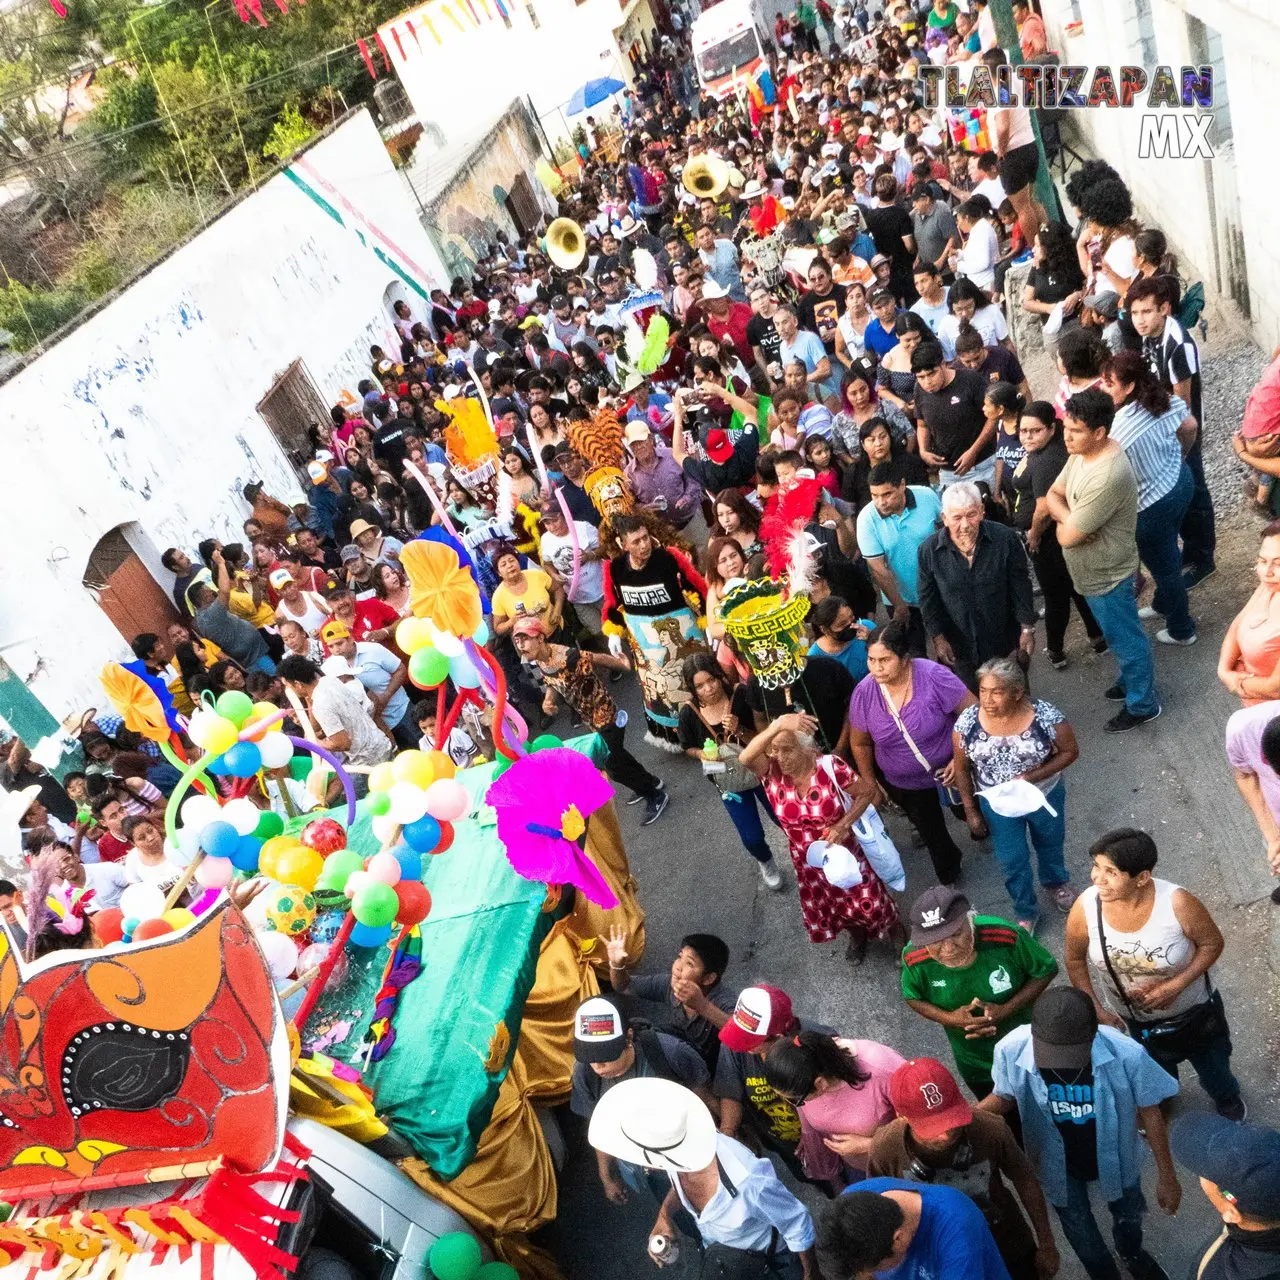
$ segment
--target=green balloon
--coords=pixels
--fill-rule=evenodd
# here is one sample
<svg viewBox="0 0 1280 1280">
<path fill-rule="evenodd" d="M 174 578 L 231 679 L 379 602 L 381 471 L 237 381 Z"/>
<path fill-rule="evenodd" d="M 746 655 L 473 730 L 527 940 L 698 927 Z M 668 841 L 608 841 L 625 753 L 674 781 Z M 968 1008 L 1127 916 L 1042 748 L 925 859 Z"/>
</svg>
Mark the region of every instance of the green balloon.
<svg viewBox="0 0 1280 1280">
<path fill-rule="evenodd" d="M 428 1262 L 435 1280 L 474 1280 L 481 1266 L 483 1256 L 478 1241 L 468 1233 L 459 1231 L 440 1236 L 432 1246 L 428 1254 Z"/>
<path fill-rule="evenodd" d="M 238 728 L 242 726 L 252 711 L 253 705 L 252 699 L 244 692 L 236 690 L 228 690 L 219 696 L 216 703 L 218 713 L 228 719 Z"/>
<path fill-rule="evenodd" d="M 474 1274 L 473 1280 L 519 1280 L 519 1275 L 515 1268 L 506 1262 L 494 1261 L 481 1266 Z"/>
<path fill-rule="evenodd" d="M 370 792 L 367 797 L 367 808 L 369 813 L 374 816 L 383 816 L 389 812 L 391 805 L 390 796 L 385 792 Z"/>
<path fill-rule="evenodd" d="M 546 733 L 539 736 L 530 741 L 527 749 L 531 754 L 546 749 L 563 747 L 563 741 L 553 734 Z"/>
<path fill-rule="evenodd" d="M 374 928 L 390 924 L 394 921 L 399 910 L 399 899 L 392 886 L 379 882 L 363 884 L 356 892 L 352 900 L 351 908 L 358 923 Z"/>
<path fill-rule="evenodd" d="M 363 868 L 363 859 L 355 850 L 343 849 L 334 852 L 325 859 L 316 887 L 322 891 L 334 891 L 341 892 L 345 887 L 347 880 L 352 873 Z"/>
<path fill-rule="evenodd" d="M 284 830 L 284 820 L 282 816 L 272 811 L 264 811 L 259 818 L 253 834 L 258 837 L 264 839 L 273 838 L 282 834 Z"/>
<path fill-rule="evenodd" d="M 415 685 L 422 688 L 432 688 L 438 686 L 449 675 L 449 659 L 432 646 L 428 645 L 412 654 L 409 659 L 408 667 L 410 678 Z"/>
</svg>

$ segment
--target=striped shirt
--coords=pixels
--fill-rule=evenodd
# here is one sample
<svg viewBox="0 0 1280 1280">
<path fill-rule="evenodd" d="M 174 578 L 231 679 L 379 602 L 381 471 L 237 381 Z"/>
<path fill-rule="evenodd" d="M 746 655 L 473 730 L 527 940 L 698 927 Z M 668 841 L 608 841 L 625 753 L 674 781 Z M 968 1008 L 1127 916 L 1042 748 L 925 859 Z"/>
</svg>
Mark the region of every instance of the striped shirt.
<svg viewBox="0 0 1280 1280">
<path fill-rule="evenodd" d="M 1172 390 L 1181 382 L 1188 382 L 1190 387 L 1190 410 L 1203 430 L 1200 359 L 1196 343 L 1176 318 L 1169 316 L 1159 337 L 1143 339 L 1143 354 L 1155 374 L 1168 390 Z"/>
<path fill-rule="evenodd" d="M 1183 462 L 1182 448 L 1176 433 L 1180 424 L 1188 415 L 1187 405 L 1178 397 L 1173 396 L 1167 412 L 1158 418 L 1132 400 L 1117 411 L 1109 436 L 1121 446 L 1129 460 L 1138 484 L 1138 511 L 1143 511 L 1172 491 L 1179 479 Z"/>
</svg>

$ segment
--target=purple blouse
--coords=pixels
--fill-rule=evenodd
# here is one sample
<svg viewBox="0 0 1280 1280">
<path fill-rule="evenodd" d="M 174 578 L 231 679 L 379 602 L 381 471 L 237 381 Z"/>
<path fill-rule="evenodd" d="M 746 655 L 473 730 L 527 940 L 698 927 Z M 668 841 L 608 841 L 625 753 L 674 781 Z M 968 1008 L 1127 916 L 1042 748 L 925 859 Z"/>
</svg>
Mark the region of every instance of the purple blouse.
<svg viewBox="0 0 1280 1280">
<path fill-rule="evenodd" d="M 934 771 L 945 767 L 953 755 L 952 733 L 957 708 L 968 692 L 963 682 L 947 667 L 928 659 L 913 659 L 913 684 L 911 697 L 899 714 L 907 731 Z M 850 701 L 849 718 L 852 727 L 868 734 L 873 740 L 876 759 L 887 782 L 904 789 L 921 790 L 934 784 L 932 776 L 926 773 L 895 723 L 881 688 L 869 674 L 858 683 Z"/>
</svg>

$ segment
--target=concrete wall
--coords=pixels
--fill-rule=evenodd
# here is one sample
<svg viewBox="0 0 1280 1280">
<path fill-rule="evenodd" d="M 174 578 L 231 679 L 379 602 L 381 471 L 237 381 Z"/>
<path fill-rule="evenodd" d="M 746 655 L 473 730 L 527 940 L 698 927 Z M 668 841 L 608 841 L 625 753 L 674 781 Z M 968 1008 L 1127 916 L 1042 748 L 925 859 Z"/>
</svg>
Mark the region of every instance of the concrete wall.
<svg viewBox="0 0 1280 1280">
<path fill-rule="evenodd" d="M 1103 157 L 1121 172 L 1133 191 L 1143 220 L 1164 230 L 1185 264 L 1184 276 L 1203 280 L 1209 296 L 1236 302 L 1251 319 L 1256 340 L 1268 352 L 1280 342 L 1280 246 L 1270 232 L 1280 194 L 1280 174 L 1270 159 L 1275 140 L 1270 132 L 1280 79 L 1280 5 L 1273 0 L 1125 0 L 1043 0 L 1044 17 L 1064 62 L 1077 65 L 1168 64 L 1179 77 L 1181 66 L 1199 64 L 1207 56 L 1215 68 L 1216 121 L 1210 135 L 1217 153 L 1214 161 L 1137 158 L 1141 109 L 1075 111 L 1070 118 L 1090 152 Z M 1061 29 L 1078 15 L 1083 21 L 1083 33 L 1064 39 Z"/>
<path fill-rule="evenodd" d="M 325 403 L 349 394 L 368 373 L 368 345 L 392 341 L 391 316 L 383 300 L 394 281 L 415 297 L 443 282 L 443 271 L 369 115 L 362 111 L 313 146 L 293 163 L 0 387 L 0 419 L 6 423 L 6 536 L 0 543 L 0 612 L 21 623 L 4 628 L 0 655 L 57 717 L 102 701 L 96 673 L 107 658 L 127 655 L 127 646 L 81 582 L 97 540 L 117 526 L 166 588 L 171 580 L 157 561 L 170 544 L 191 548 L 205 536 L 239 541 L 247 510 L 240 488 L 253 477 L 286 501 L 298 493 L 298 480 L 255 406 L 294 359 L 303 358 Z"/>
<path fill-rule="evenodd" d="M 420 121 L 443 132 L 446 145 L 468 137 L 493 116 L 495 103 L 529 95 L 551 136 L 568 132 L 557 111 L 588 80 L 610 76 L 629 82 L 632 72 L 613 34 L 633 16 L 635 4 L 623 5 L 614 0 L 502 0 L 508 16 L 504 21 L 492 0 L 469 0 L 477 19 L 467 13 L 464 0 L 431 0 L 379 29 L 392 62 Z"/>
</svg>

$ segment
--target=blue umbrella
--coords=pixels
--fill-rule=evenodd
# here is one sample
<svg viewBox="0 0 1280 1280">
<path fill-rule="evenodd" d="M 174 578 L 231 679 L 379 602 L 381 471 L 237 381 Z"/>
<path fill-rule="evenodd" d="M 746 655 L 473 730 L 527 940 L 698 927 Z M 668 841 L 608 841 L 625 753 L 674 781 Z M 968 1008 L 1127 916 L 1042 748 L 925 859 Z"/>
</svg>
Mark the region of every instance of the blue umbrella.
<svg viewBox="0 0 1280 1280">
<path fill-rule="evenodd" d="M 624 82 L 611 77 L 589 80 L 585 85 L 576 90 L 566 107 L 566 112 L 569 116 L 578 114 L 597 105 L 626 87 Z"/>
</svg>

